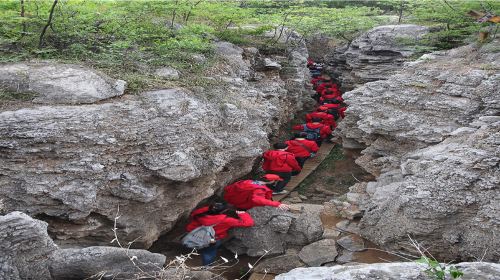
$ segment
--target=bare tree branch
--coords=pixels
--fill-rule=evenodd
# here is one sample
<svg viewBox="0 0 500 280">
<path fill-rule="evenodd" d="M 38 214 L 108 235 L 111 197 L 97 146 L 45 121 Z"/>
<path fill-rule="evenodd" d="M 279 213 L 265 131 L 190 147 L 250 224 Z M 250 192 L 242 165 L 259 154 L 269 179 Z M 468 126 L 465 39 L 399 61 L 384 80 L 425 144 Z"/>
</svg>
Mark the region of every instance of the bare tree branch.
<svg viewBox="0 0 500 280">
<path fill-rule="evenodd" d="M 41 49 L 43 46 L 43 42 L 44 36 L 46 32 L 48 27 L 51 25 L 54 12 L 56 6 L 58 2 L 58 0 L 54 0 L 50 12 L 49 17 L 46 24 L 43 29 L 40 35 L 38 48 Z"/>
</svg>

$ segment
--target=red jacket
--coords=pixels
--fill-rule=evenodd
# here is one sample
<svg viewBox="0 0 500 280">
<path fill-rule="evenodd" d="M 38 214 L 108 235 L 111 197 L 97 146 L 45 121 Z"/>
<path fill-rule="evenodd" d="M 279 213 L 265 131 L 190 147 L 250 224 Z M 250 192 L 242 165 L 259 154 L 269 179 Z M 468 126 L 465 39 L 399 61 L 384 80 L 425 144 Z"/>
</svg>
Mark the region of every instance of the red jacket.
<svg viewBox="0 0 500 280">
<path fill-rule="evenodd" d="M 223 214 L 202 216 L 203 217 L 194 218 L 195 215 L 203 213 L 209 210 L 207 206 L 194 210 L 191 214 L 191 219 L 190 223 L 186 227 L 186 231 L 190 232 L 191 231 L 201 226 L 207 226 L 214 225 L 214 229 L 216 234 L 216 240 L 222 239 L 228 236 L 227 231 L 234 227 L 250 227 L 254 225 L 254 222 L 252 218 L 248 213 L 244 213 L 238 214 L 240 219 L 236 219 Z"/>
<path fill-rule="evenodd" d="M 324 82 L 316 88 L 316 92 L 322 94 L 324 93 L 322 92 L 326 92 L 326 89 L 330 89 L 331 90 L 335 93 L 341 94 L 337 85 L 337 84 L 330 82 Z"/>
<path fill-rule="evenodd" d="M 342 103 L 344 100 L 340 95 L 336 94 L 330 94 L 326 95 L 322 95 L 320 98 L 320 103 L 327 99 L 336 99 L 340 101 L 339 103 Z"/>
<path fill-rule="evenodd" d="M 297 157 L 303 158 L 311 156 L 311 152 L 316 153 L 319 149 L 319 148 L 315 141 L 308 140 L 304 139 L 305 140 L 290 140 L 285 142 L 288 146 L 287 151 L 292 153 Z"/>
<path fill-rule="evenodd" d="M 262 168 L 266 171 L 283 172 L 287 172 L 298 171 L 302 170 L 298 163 L 293 154 L 289 152 L 276 150 L 268 150 L 263 155 L 264 160 Z"/>
<path fill-rule="evenodd" d="M 317 110 L 319 112 L 324 112 L 328 113 L 331 110 L 337 110 L 337 111 L 339 115 L 343 120 L 345 117 L 345 112 L 347 109 L 347 107 L 344 107 L 340 108 L 340 104 L 326 104 L 319 106 Z M 337 106 L 332 106 L 334 105 L 339 105 Z M 331 106 L 326 106 L 329 105 Z"/>
<path fill-rule="evenodd" d="M 336 129 L 337 125 L 332 115 L 325 112 L 311 112 L 313 113 L 306 114 L 306 120 L 308 123 L 312 122 L 312 119 L 315 118 L 319 118 L 323 121 L 321 123 L 325 125 L 327 125 L 334 129 L 335 127 Z"/>
<path fill-rule="evenodd" d="M 278 201 L 272 201 L 272 190 L 267 187 L 266 185 L 259 181 L 249 180 L 242 180 L 244 181 L 239 181 L 225 187 L 224 200 L 239 209 L 250 209 L 254 207 L 261 206 L 268 206 L 277 207 L 282 204 Z"/>
<path fill-rule="evenodd" d="M 308 123 L 304 125 L 297 125 L 292 128 L 294 130 L 296 130 L 303 131 L 306 125 L 309 129 L 315 129 L 320 128 L 320 138 L 323 139 L 327 138 L 332 132 L 331 128 L 328 126 L 321 123 Z"/>
</svg>

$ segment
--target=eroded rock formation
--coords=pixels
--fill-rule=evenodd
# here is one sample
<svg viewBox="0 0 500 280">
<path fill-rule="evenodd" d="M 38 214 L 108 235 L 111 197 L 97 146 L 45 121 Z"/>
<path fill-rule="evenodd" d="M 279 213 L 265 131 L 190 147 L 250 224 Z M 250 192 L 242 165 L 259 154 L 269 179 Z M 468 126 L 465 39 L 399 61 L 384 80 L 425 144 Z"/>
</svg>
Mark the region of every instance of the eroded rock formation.
<svg viewBox="0 0 500 280">
<path fill-rule="evenodd" d="M 378 177 L 376 182 L 356 184 L 347 196 L 349 202 L 359 205 L 364 214 L 360 224 L 362 235 L 386 248 L 395 250 L 406 248 L 409 234 L 439 258 L 469 260 L 481 259 L 498 261 L 500 257 L 500 240 L 497 235 L 500 230 L 500 174 L 499 170 L 500 154 L 500 81 L 498 71 L 500 64 L 500 55 L 495 48 L 498 41 L 482 46 L 466 46 L 458 49 L 426 55 L 419 60 L 410 64 L 397 74 L 383 80 L 369 83 L 344 95 L 349 105 L 346 119 L 339 125 L 344 139 L 361 143 L 367 146 L 356 162 L 368 171 Z"/>
<path fill-rule="evenodd" d="M 346 266 L 321 267 L 305 268 L 298 268 L 284 274 L 279 275 L 274 279 L 279 280 L 357 280 L 372 279 L 397 280 L 405 279 L 406 280 L 429 280 L 436 279 L 425 272 L 427 267 L 421 264 L 410 262 L 403 263 L 388 263 L 370 264 Z M 459 279 L 468 280 L 489 280 L 494 279 L 495 275 L 500 275 L 500 264 L 490 263 L 476 262 L 478 263 L 460 263 L 455 266 L 465 274 Z"/>
<path fill-rule="evenodd" d="M 122 80 L 115 80 L 99 72 L 82 66 L 65 64 L 54 63 L 47 61 L 42 62 L 20 63 L 0 65 L 0 89 L 25 93 L 28 92 L 37 96 L 32 101 L 36 103 L 57 104 L 69 104 L 92 103 L 102 100 L 121 95 L 124 93 L 126 82 Z"/>
<path fill-rule="evenodd" d="M 411 56 L 415 54 L 418 41 L 429 32 L 429 28 L 421 26 L 408 24 L 400 25 L 388 25 L 375 27 L 354 40 L 350 45 L 336 48 L 324 58 L 328 66 L 327 70 L 332 72 L 336 76 L 340 77 L 343 88 L 349 90 L 368 82 L 384 79 L 386 79 L 403 66 L 404 62 L 410 60 Z"/>
<path fill-rule="evenodd" d="M 229 249 L 239 254 L 246 254 L 250 256 L 260 256 L 264 255 L 268 256 L 279 255 L 285 253 L 286 249 L 291 246 L 303 246 L 321 239 L 323 232 L 323 227 L 321 222 L 320 215 L 324 208 L 320 205 L 304 204 L 298 204 L 293 206 L 302 210 L 293 213 L 272 207 L 256 207 L 247 211 L 254 218 L 255 224 L 252 228 L 236 228 L 231 231 L 234 238 L 224 245 Z"/>
<path fill-rule="evenodd" d="M 308 73 L 305 65 L 307 54 L 305 47 L 295 49 L 287 56 L 263 56 L 254 48 L 243 49 L 229 43 L 221 42 L 217 44 L 218 61 L 191 89 L 175 88 L 146 92 L 133 97 L 129 95 L 81 106 L 60 105 L 34 106 L 30 103 L 29 108 L 0 111 L 0 214 L 18 210 L 49 222 L 49 231 L 58 243 L 76 243 L 88 245 L 107 244 L 113 239 L 111 230 L 119 206 L 118 232 L 125 242 L 140 237 L 133 246 L 148 247 L 163 233 L 171 229 L 179 217 L 210 196 L 219 188 L 249 172 L 255 159 L 269 146 L 268 136 L 291 118 L 301 106 L 303 99 L 308 99 L 304 86 Z M 11 65 L 1 65 L 0 71 L 9 77 Z M 58 65 L 64 70 L 69 65 Z"/>
<path fill-rule="evenodd" d="M 145 250 L 129 250 L 116 247 L 91 247 L 80 249 L 61 249 L 57 247 L 47 233 L 47 223 L 32 218 L 21 212 L 13 212 L 0 217 L 0 279 L 21 280 L 97 279 L 136 279 L 140 275 L 154 275 L 167 272 L 162 268 L 165 262 L 165 256 L 151 253 Z"/>
</svg>

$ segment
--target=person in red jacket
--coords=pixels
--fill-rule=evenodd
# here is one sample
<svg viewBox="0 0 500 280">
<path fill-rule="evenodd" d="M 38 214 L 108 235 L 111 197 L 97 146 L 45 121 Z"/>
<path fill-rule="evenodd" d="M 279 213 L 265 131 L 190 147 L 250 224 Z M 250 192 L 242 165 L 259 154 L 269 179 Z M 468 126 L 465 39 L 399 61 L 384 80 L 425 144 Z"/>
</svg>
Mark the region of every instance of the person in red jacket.
<svg viewBox="0 0 500 280">
<path fill-rule="evenodd" d="M 283 143 L 277 143 L 273 145 L 275 150 L 271 150 L 264 152 L 263 157 L 264 161 L 262 166 L 263 170 L 267 173 L 275 174 L 280 176 L 284 180 L 278 182 L 275 186 L 271 187 L 273 194 L 283 194 L 288 192 L 284 189 L 291 178 L 293 171 L 301 171 L 301 168 L 298 163 L 295 157 L 292 153 L 286 151 L 288 146 Z"/>
<path fill-rule="evenodd" d="M 292 153 L 295 155 L 296 159 L 302 169 L 306 160 L 315 155 L 319 148 L 315 141 L 307 140 L 307 133 L 301 132 L 296 134 L 295 132 L 294 139 L 285 142 L 288 146 L 287 151 Z"/>
<path fill-rule="evenodd" d="M 345 117 L 345 111 L 348 108 L 340 104 L 325 104 L 317 108 L 318 113 L 319 112 L 325 112 L 332 115 L 336 121 L 341 117 L 343 120 Z"/>
<path fill-rule="evenodd" d="M 213 264 L 217 255 L 217 250 L 221 245 L 221 240 L 227 237 L 229 229 L 236 227 L 250 227 L 254 225 L 254 222 L 251 216 L 247 213 L 243 211 L 238 211 L 230 210 L 224 203 L 217 203 L 205 206 L 195 210 L 191 213 L 190 221 L 185 230 L 189 232 L 201 226 L 213 226 L 215 233 L 215 239 L 212 245 L 206 248 L 201 249 L 200 251 L 202 258 L 203 265 L 207 266 Z"/>
<path fill-rule="evenodd" d="M 313 112 L 305 115 L 306 122 L 312 122 L 313 117 L 314 118 L 318 118 L 322 120 L 321 121 L 322 124 L 330 126 L 330 127 L 333 131 L 337 126 L 333 115 L 329 114 L 326 112 L 321 111 L 319 112 Z"/>
<path fill-rule="evenodd" d="M 288 210 L 289 206 L 278 201 L 272 201 L 272 191 L 269 187 L 276 184 L 278 182 L 284 180 L 276 174 L 266 174 L 258 180 L 247 180 L 239 181 L 225 187 L 224 190 L 224 200 L 238 209 L 247 210 L 259 206 L 270 206 L 279 208 L 283 210 Z"/>
<path fill-rule="evenodd" d="M 331 136 L 332 131 L 330 127 L 321 123 L 321 119 L 317 118 L 312 118 L 312 122 L 292 127 L 293 130 L 298 130 L 307 133 L 307 135 L 306 139 L 315 141 L 318 145 L 319 146 L 321 146 L 322 141 L 325 139 L 329 139 Z"/>
</svg>

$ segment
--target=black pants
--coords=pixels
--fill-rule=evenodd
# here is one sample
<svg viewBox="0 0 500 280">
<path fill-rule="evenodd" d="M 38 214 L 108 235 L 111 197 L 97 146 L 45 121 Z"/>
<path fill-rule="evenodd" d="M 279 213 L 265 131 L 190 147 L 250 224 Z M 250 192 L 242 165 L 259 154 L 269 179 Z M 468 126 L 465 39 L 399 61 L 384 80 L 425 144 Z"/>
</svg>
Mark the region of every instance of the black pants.
<svg viewBox="0 0 500 280">
<path fill-rule="evenodd" d="M 290 172 L 280 172 L 268 171 L 267 173 L 275 174 L 279 176 L 284 180 L 282 181 L 278 181 L 276 185 L 272 187 L 271 188 L 273 192 L 279 192 L 283 190 L 291 179 L 292 173 Z"/>
<path fill-rule="evenodd" d="M 316 140 L 315 141 L 319 148 L 320 146 L 321 148 L 321 145 L 323 141 L 324 140 L 320 138 Z"/>
<path fill-rule="evenodd" d="M 309 157 L 308 157 L 296 157 L 296 159 L 300 167 L 303 168 L 304 165 L 308 158 L 309 160 Z"/>
</svg>

